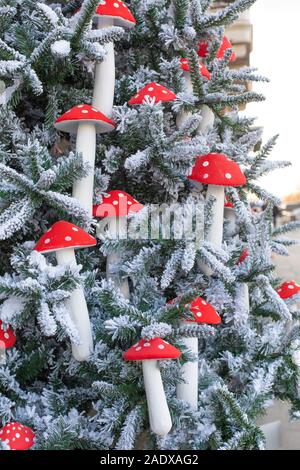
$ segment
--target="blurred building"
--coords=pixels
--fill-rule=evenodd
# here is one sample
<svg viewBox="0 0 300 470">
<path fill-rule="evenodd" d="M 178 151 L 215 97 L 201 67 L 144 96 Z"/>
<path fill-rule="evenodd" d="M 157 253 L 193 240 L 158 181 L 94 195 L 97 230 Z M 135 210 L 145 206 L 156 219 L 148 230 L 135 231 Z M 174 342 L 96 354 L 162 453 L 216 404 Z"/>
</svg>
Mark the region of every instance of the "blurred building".
<svg viewBox="0 0 300 470">
<path fill-rule="evenodd" d="M 253 27 L 251 23 L 250 16 L 250 12 L 246 11 L 240 15 L 240 17 L 233 25 L 229 26 L 226 30 L 226 34 L 230 40 L 234 47 L 235 52 L 237 56 L 237 60 L 233 66 L 239 68 L 243 66 L 250 66 L 250 54 L 252 50 L 253 42 Z M 227 7 L 225 6 L 232 2 L 232 0 L 215 0 L 215 9 Z"/>
</svg>

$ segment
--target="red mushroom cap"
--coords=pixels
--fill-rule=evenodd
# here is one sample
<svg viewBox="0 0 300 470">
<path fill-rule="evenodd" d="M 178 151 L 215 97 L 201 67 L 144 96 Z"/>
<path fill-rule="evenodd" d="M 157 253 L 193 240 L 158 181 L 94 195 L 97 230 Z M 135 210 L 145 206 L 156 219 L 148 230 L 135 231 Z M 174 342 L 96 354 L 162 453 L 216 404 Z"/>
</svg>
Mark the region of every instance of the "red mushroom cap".
<svg viewBox="0 0 300 470">
<path fill-rule="evenodd" d="M 36 245 L 34 249 L 35 250 L 42 253 L 48 253 L 69 248 L 83 248 L 88 247 L 95 246 L 97 242 L 95 238 L 87 233 L 85 231 L 73 224 L 65 221 L 59 221 L 54 224 L 39 240 Z"/>
<path fill-rule="evenodd" d="M 246 247 L 242 252 L 239 258 L 237 263 L 238 265 L 242 263 L 249 255 L 249 251 Z"/>
<path fill-rule="evenodd" d="M 181 357 L 181 351 L 174 347 L 164 340 L 157 338 L 148 340 L 142 339 L 123 354 L 123 358 L 128 361 L 135 361 L 150 360 L 175 359 Z"/>
<path fill-rule="evenodd" d="M 238 164 L 229 158 L 222 154 L 214 153 L 198 157 L 191 174 L 188 179 L 196 181 L 205 184 L 224 186 L 242 186 L 247 182 L 245 177 Z"/>
<path fill-rule="evenodd" d="M 134 17 L 126 5 L 120 0 L 100 0 L 100 1 L 95 14 L 100 18 L 109 18 L 113 20 L 113 24 L 117 26 L 125 27 L 130 28 L 135 27 L 136 21 Z"/>
<path fill-rule="evenodd" d="M 0 319 L 0 349 L 8 349 L 14 346 L 15 342 L 16 342 L 16 338 L 14 330 L 10 327 L 6 329 L 4 329 L 2 321 Z"/>
<path fill-rule="evenodd" d="M 225 196 L 224 207 L 229 209 L 233 209 L 234 208 L 233 204 L 230 200 L 226 194 Z"/>
<path fill-rule="evenodd" d="M 228 38 L 225 35 L 222 40 L 222 42 L 217 52 L 216 56 L 219 60 L 223 58 L 225 53 L 228 49 L 232 49 L 232 45 Z M 204 58 L 207 56 L 208 52 L 208 42 L 206 41 L 201 41 L 199 44 L 198 54 L 199 56 Z M 231 55 L 230 60 L 232 62 L 236 60 L 236 55 L 234 51 L 233 51 Z"/>
<path fill-rule="evenodd" d="M 104 196 L 101 204 L 93 206 L 93 216 L 98 218 L 113 217 L 126 217 L 131 213 L 135 213 L 140 211 L 144 206 L 137 201 L 135 199 L 125 192 L 120 190 L 112 190 Z"/>
<path fill-rule="evenodd" d="M 280 285 L 276 290 L 276 291 L 278 294 L 282 299 L 286 299 L 290 298 L 294 296 L 300 292 L 300 285 L 298 284 L 294 281 L 287 281 Z"/>
<path fill-rule="evenodd" d="M 90 123 L 94 124 L 97 133 L 103 133 L 113 131 L 116 125 L 115 122 L 110 119 L 103 114 L 95 108 L 89 105 L 85 104 L 81 104 L 72 108 L 56 120 L 55 126 L 59 131 L 73 133 L 77 133 L 78 125 L 84 123 Z"/>
<path fill-rule="evenodd" d="M 206 301 L 202 297 L 198 297 L 184 307 L 189 308 L 190 312 L 194 314 L 194 320 L 184 319 L 187 323 L 215 324 L 221 324 L 221 318 L 214 308 Z M 180 300 L 182 296 L 180 296 L 168 301 L 166 304 L 171 305 Z"/>
<path fill-rule="evenodd" d="M 224 35 L 222 42 L 218 51 L 217 52 L 217 57 L 218 59 L 222 59 L 224 57 L 225 53 L 228 49 L 233 49 L 233 47 L 231 43 L 227 37 L 225 36 Z M 230 61 L 233 62 L 236 60 L 236 55 L 234 51 L 233 51 L 230 57 Z"/>
<path fill-rule="evenodd" d="M 0 439 L 4 442 L 9 446 L 11 450 L 27 450 L 33 446 L 35 442 L 35 435 L 33 431 L 28 427 L 21 424 L 17 422 L 11 422 L 2 427 L 0 431 Z"/>
<path fill-rule="evenodd" d="M 144 103 L 148 100 L 154 100 L 154 103 L 157 104 L 163 102 L 167 102 L 176 100 L 176 95 L 165 87 L 155 82 L 151 82 L 144 87 L 140 90 L 129 100 L 128 105 L 139 105 Z"/>
<path fill-rule="evenodd" d="M 200 62 L 199 63 L 199 71 L 203 77 L 205 77 L 210 80 L 211 76 L 210 72 L 208 70 L 205 66 L 205 65 Z M 181 65 L 181 69 L 186 72 L 190 72 L 189 61 L 188 59 L 184 59 L 184 58 L 180 60 Z"/>
<path fill-rule="evenodd" d="M 190 305 L 190 310 L 194 315 L 194 322 L 199 323 L 210 324 L 212 325 L 221 323 L 221 318 L 212 305 L 207 302 L 201 297 L 196 297 L 198 298 L 194 299 Z"/>
</svg>

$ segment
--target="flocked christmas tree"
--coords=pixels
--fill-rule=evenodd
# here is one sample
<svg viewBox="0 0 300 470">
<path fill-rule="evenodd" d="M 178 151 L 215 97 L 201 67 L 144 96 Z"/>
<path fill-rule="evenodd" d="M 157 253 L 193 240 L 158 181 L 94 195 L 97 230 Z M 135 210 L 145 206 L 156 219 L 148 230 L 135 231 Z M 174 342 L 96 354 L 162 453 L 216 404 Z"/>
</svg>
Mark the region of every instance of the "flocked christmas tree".
<svg viewBox="0 0 300 470">
<path fill-rule="evenodd" d="M 257 178 L 287 163 L 267 161 L 276 137 L 254 152 L 262 133 L 254 127 L 254 119 L 239 116 L 238 105 L 263 100 L 263 95 L 247 91 L 247 81 L 267 81 L 252 68 L 230 69 L 235 54 L 223 33 L 225 28 L 256 0 L 236 0 L 221 10 L 211 12 L 211 0 L 127 0 L 128 10 L 120 0 L 91 0 L 54 3 L 25 0 L 0 0 L 0 78 L 3 84 L 0 99 L 0 205 L 1 274 L 0 281 L 0 355 L 0 444 L 1 448 L 64 449 L 264 449 L 264 435 L 255 422 L 273 397 L 290 399 L 292 418 L 299 418 L 299 355 L 300 341 L 296 303 L 299 285 L 289 282 L 280 288 L 272 260 L 272 252 L 287 255 L 287 247 L 294 242 L 284 235 L 297 224 L 274 228 L 272 214 L 278 199 L 257 185 Z M 206 232 L 193 238 L 163 236 L 173 203 L 204 220 Z M 154 219 L 155 237 L 124 237 L 127 220 L 136 234 L 150 224 L 148 217 L 164 203 L 163 219 Z M 252 193 L 260 199 L 264 208 L 261 214 L 252 214 L 248 201 Z M 117 226 L 122 236 L 116 240 L 111 236 Z"/>
</svg>

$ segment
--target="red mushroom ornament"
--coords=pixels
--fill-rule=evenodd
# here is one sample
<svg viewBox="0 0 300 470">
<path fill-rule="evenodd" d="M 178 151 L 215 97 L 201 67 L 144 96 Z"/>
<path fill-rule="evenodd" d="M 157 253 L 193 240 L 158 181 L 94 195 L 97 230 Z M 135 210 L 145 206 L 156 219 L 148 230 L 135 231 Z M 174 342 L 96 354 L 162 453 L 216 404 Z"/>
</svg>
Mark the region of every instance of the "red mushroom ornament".
<svg viewBox="0 0 300 470">
<path fill-rule="evenodd" d="M 202 119 L 197 130 L 198 134 L 207 132 L 209 129 L 213 127 L 214 119 L 214 114 L 207 105 L 201 105 L 201 111 Z M 184 90 L 188 93 L 193 93 L 193 88 L 190 70 L 189 61 L 188 59 L 181 59 L 180 63 L 180 67 L 183 72 L 185 85 Z M 184 111 L 180 111 L 177 116 L 176 123 L 179 129 L 183 126 L 186 121 L 190 116 L 190 114 Z M 211 76 L 205 65 L 199 62 L 199 74 L 207 80 L 210 80 Z"/>
<path fill-rule="evenodd" d="M 276 290 L 279 296 L 283 299 L 289 299 L 293 297 L 298 294 L 299 294 L 300 290 L 300 285 L 298 284 L 294 281 L 287 281 L 283 283 L 276 289 Z"/>
<path fill-rule="evenodd" d="M 195 361 L 188 361 L 183 365 L 181 369 L 184 382 L 177 384 L 176 389 L 177 398 L 186 402 L 190 405 L 192 409 L 197 410 L 198 408 L 198 353 L 198 337 L 182 337 L 181 342 L 185 345 L 187 349 L 191 351 L 195 357 Z M 180 321 L 186 325 L 190 323 L 202 324 L 217 325 L 221 323 L 221 318 L 212 305 L 211 305 L 201 297 L 196 297 L 190 304 L 186 306 L 193 315 L 193 320 L 188 320 L 184 319 Z"/>
<path fill-rule="evenodd" d="M 141 361 L 142 363 L 145 390 L 147 399 L 150 427 L 153 432 L 160 436 L 165 436 L 171 430 L 172 422 L 165 394 L 159 367 L 158 361 L 168 359 L 176 359 L 180 357 L 181 353 L 178 349 L 171 345 L 167 342 L 159 338 L 149 339 L 150 340 L 142 339 L 122 355 L 126 361 Z"/>
<path fill-rule="evenodd" d="M 54 224 L 40 239 L 37 243 L 34 249 L 39 252 L 44 254 L 48 253 L 55 252 L 58 265 L 65 266 L 76 265 L 76 260 L 74 250 L 82 248 L 91 247 L 96 245 L 96 239 L 74 224 L 65 221 L 61 221 Z M 67 307 L 70 312 L 71 317 L 76 327 L 79 337 L 79 344 L 72 343 L 72 351 L 74 358 L 80 361 L 87 360 L 93 350 L 93 343 L 91 326 L 86 302 L 82 286 L 72 292 L 67 302 Z"/>
<path fill-rule="evenodd" d="M 231 43 L 228 38 L 225 35 L 222 40 L 221 44 L 216 54 L 216 58 L 219 59 L 223 59 L 225 52 L 229 49 L 233 49 L 233 47 Z M 199 44 L 198 55 L 203 58 L 207 57 L 208 51 L 208 42 L 206 41 L 201 41 Z M 230 62 L 234 62 L 236 59 L 236 55 L 234 51 L 232 51 L 232 53 L 230 57 Z"/>
<path fill-rule="evenodd" d="M 176 100 L 176 95 L 165 87 L 155 82 L 151 82 L 144 87 L 140 90 L 129 100 L 128 105 L 138 105 L 152 102 L 156 104 L 163 102 L 168 102 Z"/>
<path fill-rule="evenodd" d="M 95 205 L 93 207 L 93 216 L 104 220 L 103 223 L 99 223 L 97 229 L 97 234 L 99 238 L 103 233 L 102 225 L 107 226 L 110 234 L 113 238 L 126 239 L 127 235 L 127 217 L 133 213 L 139 212 L 144 206 L 131 196 L 122 190 L 112 190 L 104 196 L 101 204 Z M 107 279 L 110 279 L 122 293 L 125 298 L 129 298 L 130 296 L 128 278 L 121 278 L 119 274 L 114 268 L 115 264 L 119 263 L 121 259 L 119 252 L 114 252 L 107 255 L 106 270 Z"/>
<path fill-rule="evenodd" d="M 95 72 L 95 81 L 93 99 L 93 106 L 94 106 L 106 115 L 110 117 L 112 113 L 115 83 L 115 64 L 114 43 L 110 42 L 105 44 L 106 56 L 103 61 L 96 63 Z M 98 20 L 98 29 L 103 29 L 115 26 L 131 29 L 135 26 L 136 21 L 132 14 L 125 4 L 125 3 L 120 0 L 100 0 L 97 8 L 95 14 Z"/>
<path fill-rule="evenodd" d="M 13 347 L 16 341 L 16 338 L 14 330 L 9 326 L 8 328 L 4 328 L 3 323 L 0 319 L 0 352 L 2 348 L 3 349 L 8 349 Z"/>
<path fill-rule="evenodd" d="M 90 171 L 87 176 L 74 182 L 72 194 L 81 204 L 87 211 L 92 216 L 92 203 L 93 195 L 94 173 L 96 146 L 96 134 L 109 132 L 115 129 L 115 123 L 95 108 L 84 104 L 80 104 L 69 110 L 56 120 L 55 127 L 60 131 L 71 133 L 77 133 L 76 146 L 76 152 L 82 155 L 83 161 L 90 166 Z"/>
<path fill-rule="evenodd" d="M 299 301 L 300 285 L 294 281 L 287 281 L 283 283 L 276 289 L 276 290 L 278 294 L 283 300 L 288 300 L 289 304 L 293 310 L 297 311 L 298 307 L 297 305 L 297 301 Z"/>
<path fill-rule="evenodd" d="M 243 262 L 249 255 L 249 251 L 246 247 L 241 253 L 237 264 L 239 264 L 243 263 Z"/>
<path fill-rule="evenodd" d="M 231 187 L 242 186 L 246 184 L 246 178 L 238 164 L 223 154 L 215 153 L 211 153 L 199 157 L 196 162 L 192 170 L 191 174 L 188 178 L 194 182 L 208 185 L 207 192 L 207 198 L 212 195 L 215 199 L 215 202 L 212 208 L 212 221 L 207 236 L 207 240 L 215 246 L 220 247 L 222 243 L 223 233 L 224 203 L 224 187 Z M 205 274 L 211 274 L 211 269 L 205 269 Z"/>
<path fill-rule="evenodd" d="M 33 431 L 28 427 L 21 424 L 17 422 L 8 423 L 0 429 L 0 440 L 6 443 L 11 450 L 28 450 L 34 445 L 35 441 L 35 435 Z"/>
</svg>

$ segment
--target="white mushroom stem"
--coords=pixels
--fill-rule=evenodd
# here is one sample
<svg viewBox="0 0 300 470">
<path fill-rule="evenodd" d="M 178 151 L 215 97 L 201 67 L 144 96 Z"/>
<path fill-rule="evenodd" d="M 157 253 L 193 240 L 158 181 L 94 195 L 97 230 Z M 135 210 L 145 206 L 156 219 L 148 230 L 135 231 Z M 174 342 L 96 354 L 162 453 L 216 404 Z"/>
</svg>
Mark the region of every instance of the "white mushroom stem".
<svg viewBox="0 0 300 470">
<path fill-rule="evenodd" d="M 182 337 L 181 340 L 188 350 L 196 357 L 195 361 L 189 361 L 185 363 L 182 367 L 182 377 L 185 383 L 178 383 L 176 388 L 176 392 L 177 398 L 184 401 L 188 403 L 193 410 L 197 410 L 198 406 L 198 338 L 192 337 Z"/>
<path fill-rule="evenodd" d="M 116 266 L 121 260 L 121 255 L 118 253 L 111 253 L 107 256 L 106 267 L 106 276 L 107 280 L 111 280 L 114 284 L 121 292 L 126 299 L 130 298 L 129 282 L 127 277 L 123 278 L 122 279 L 118 271 L 116 271 Z M 111 217 L 107 219 L 108 229 L 111 235 L 111 239 L 126 239 L 127 231 L 127 217 Z"/>
<path fill-rule="evenodd" d="M 192 114 L 189 112 L 181 111 L 177 114 L 176 123 L 178 129 L 182 128 L 185 123 L 189 118 Z M 185 84 L 185 92 L 193 94 L 193 87 L 191 77 L 191 73 L 185 71 L 183 72 Z"/>
<path fill-rule="evenodd" d="M 214 114 L 210 108 L 206 105 L 201 105 L 201 113 L 202 119 L 197 129 L 197 134 L 206 134 L 209 130 L 213 128 L 214 122 Z M 176 121 L 177 128 L 180 129 L 191 115 L 191 112 L 180 111 L 177 116 Z M 191 73 L 184 71 L 185 91 L 189 93 L 193 93 L 193 86 L 191 78 Z"/>
<path fill-rule="evenodd" d="M 197 134 L 206 134 L 213 128 L 214 124 L 214 114 L 212 110 L 206 105 L 202 105 L 201 107 L 201 111 L 202 119 L 197 129 Z"/>
<path fill-rule="evenodd" d="M 212 207 L 211 222 L 206 238 L 206 240 L 217 247 L 221 247 L 222 243 L 223 235 L 223 229 L 224 207 L 224 187 L 215 185 L 208 185 L 207 194 L 207 200 L 210 196 L 214 196 L 215 201 Z M 203 273 L 209 276 L 214 272 L 200 260 L 197 264 Z"/>
<path fill-rule="evenodd" d="M 172 422 L 166 398 L 159 367 L 157 360 L 142 360 L 143 373 L 148 409 L 150 425 L 151 431 L 160 436 L 166 436 L 172 427 Z"/>
<path fill-rule="evenodd" d="M 91 217 L 92 215 L 93 189 L 94 185 L 94 168 L 95 164 L 96 142 L 96 132 L 95 125 L 90 123 L 82 123 L 78 125 L 76 147 L 76 152 L 82 154 L 83 162 L 89 164 L 90 170 L 88 176 L 74 182 L 72 194 L 88 212 Z"/>
<path fill-rule="evenodd" d="M 234 234 L 236 229 L 236 219 L 235 210 L 232 208 L 224 208 L 224 218 L 229 222 L 228 225 L 228 230 L 229 234 Z"/>
<path fill-rule="evenodd" d="M 224 206 L 224 187 L 216 185 L 208 185 L 206 198 L 208 199 L 212 195 L 215 199 L 213 206 L 212 205 L 211 224 L 209 230 L 207 234 L 206 240 L 217 247 L 221 247 L 222 243 L 223 233 L 223 228 Z"/>
<path fill-rule="evenodd" d="M 93 350 L 93 343 L 91 326 L 86 301 L 82 287 L 78 287 L 75 291 L 72 292 L 70 298 L 65 302 L 70 313 L 71 318 L 75 325 L 79 335 L 80 343 L 79 345 L 72 343 L 72 352 L 75 359 L 79 361 L 84 361 L 88 359 Z M 74 250 L 70 248 L 56 251 L 56 256 L 58 265 L 64 266 L 77 265 Z"/>
<path fill-rule="evenodd" d="M 93 106 L 109 118 L 110 116 L 111 118 L 114 98 L 115 80 L 115 62 L 114 43 L 112 42 L 104 45 L 107 52 L 105 59 L 101 62 L 97 62 L 95 68 L 95 79 L 93 99 Z M 99 18 L 98 23 L 98 29 L 107 28 L 113 26 L 113 19 L 107 18 Z"/>
<path fill-rule="evenodd" d="M 247 283 L 243 282 L 238 284 L 239 294 L 240 300 L 241 298 L 244 306 L 244 312 L 245 314 L 249 314 L 250 309 L 249 292 L 249 288 Z"/>
</svg>

